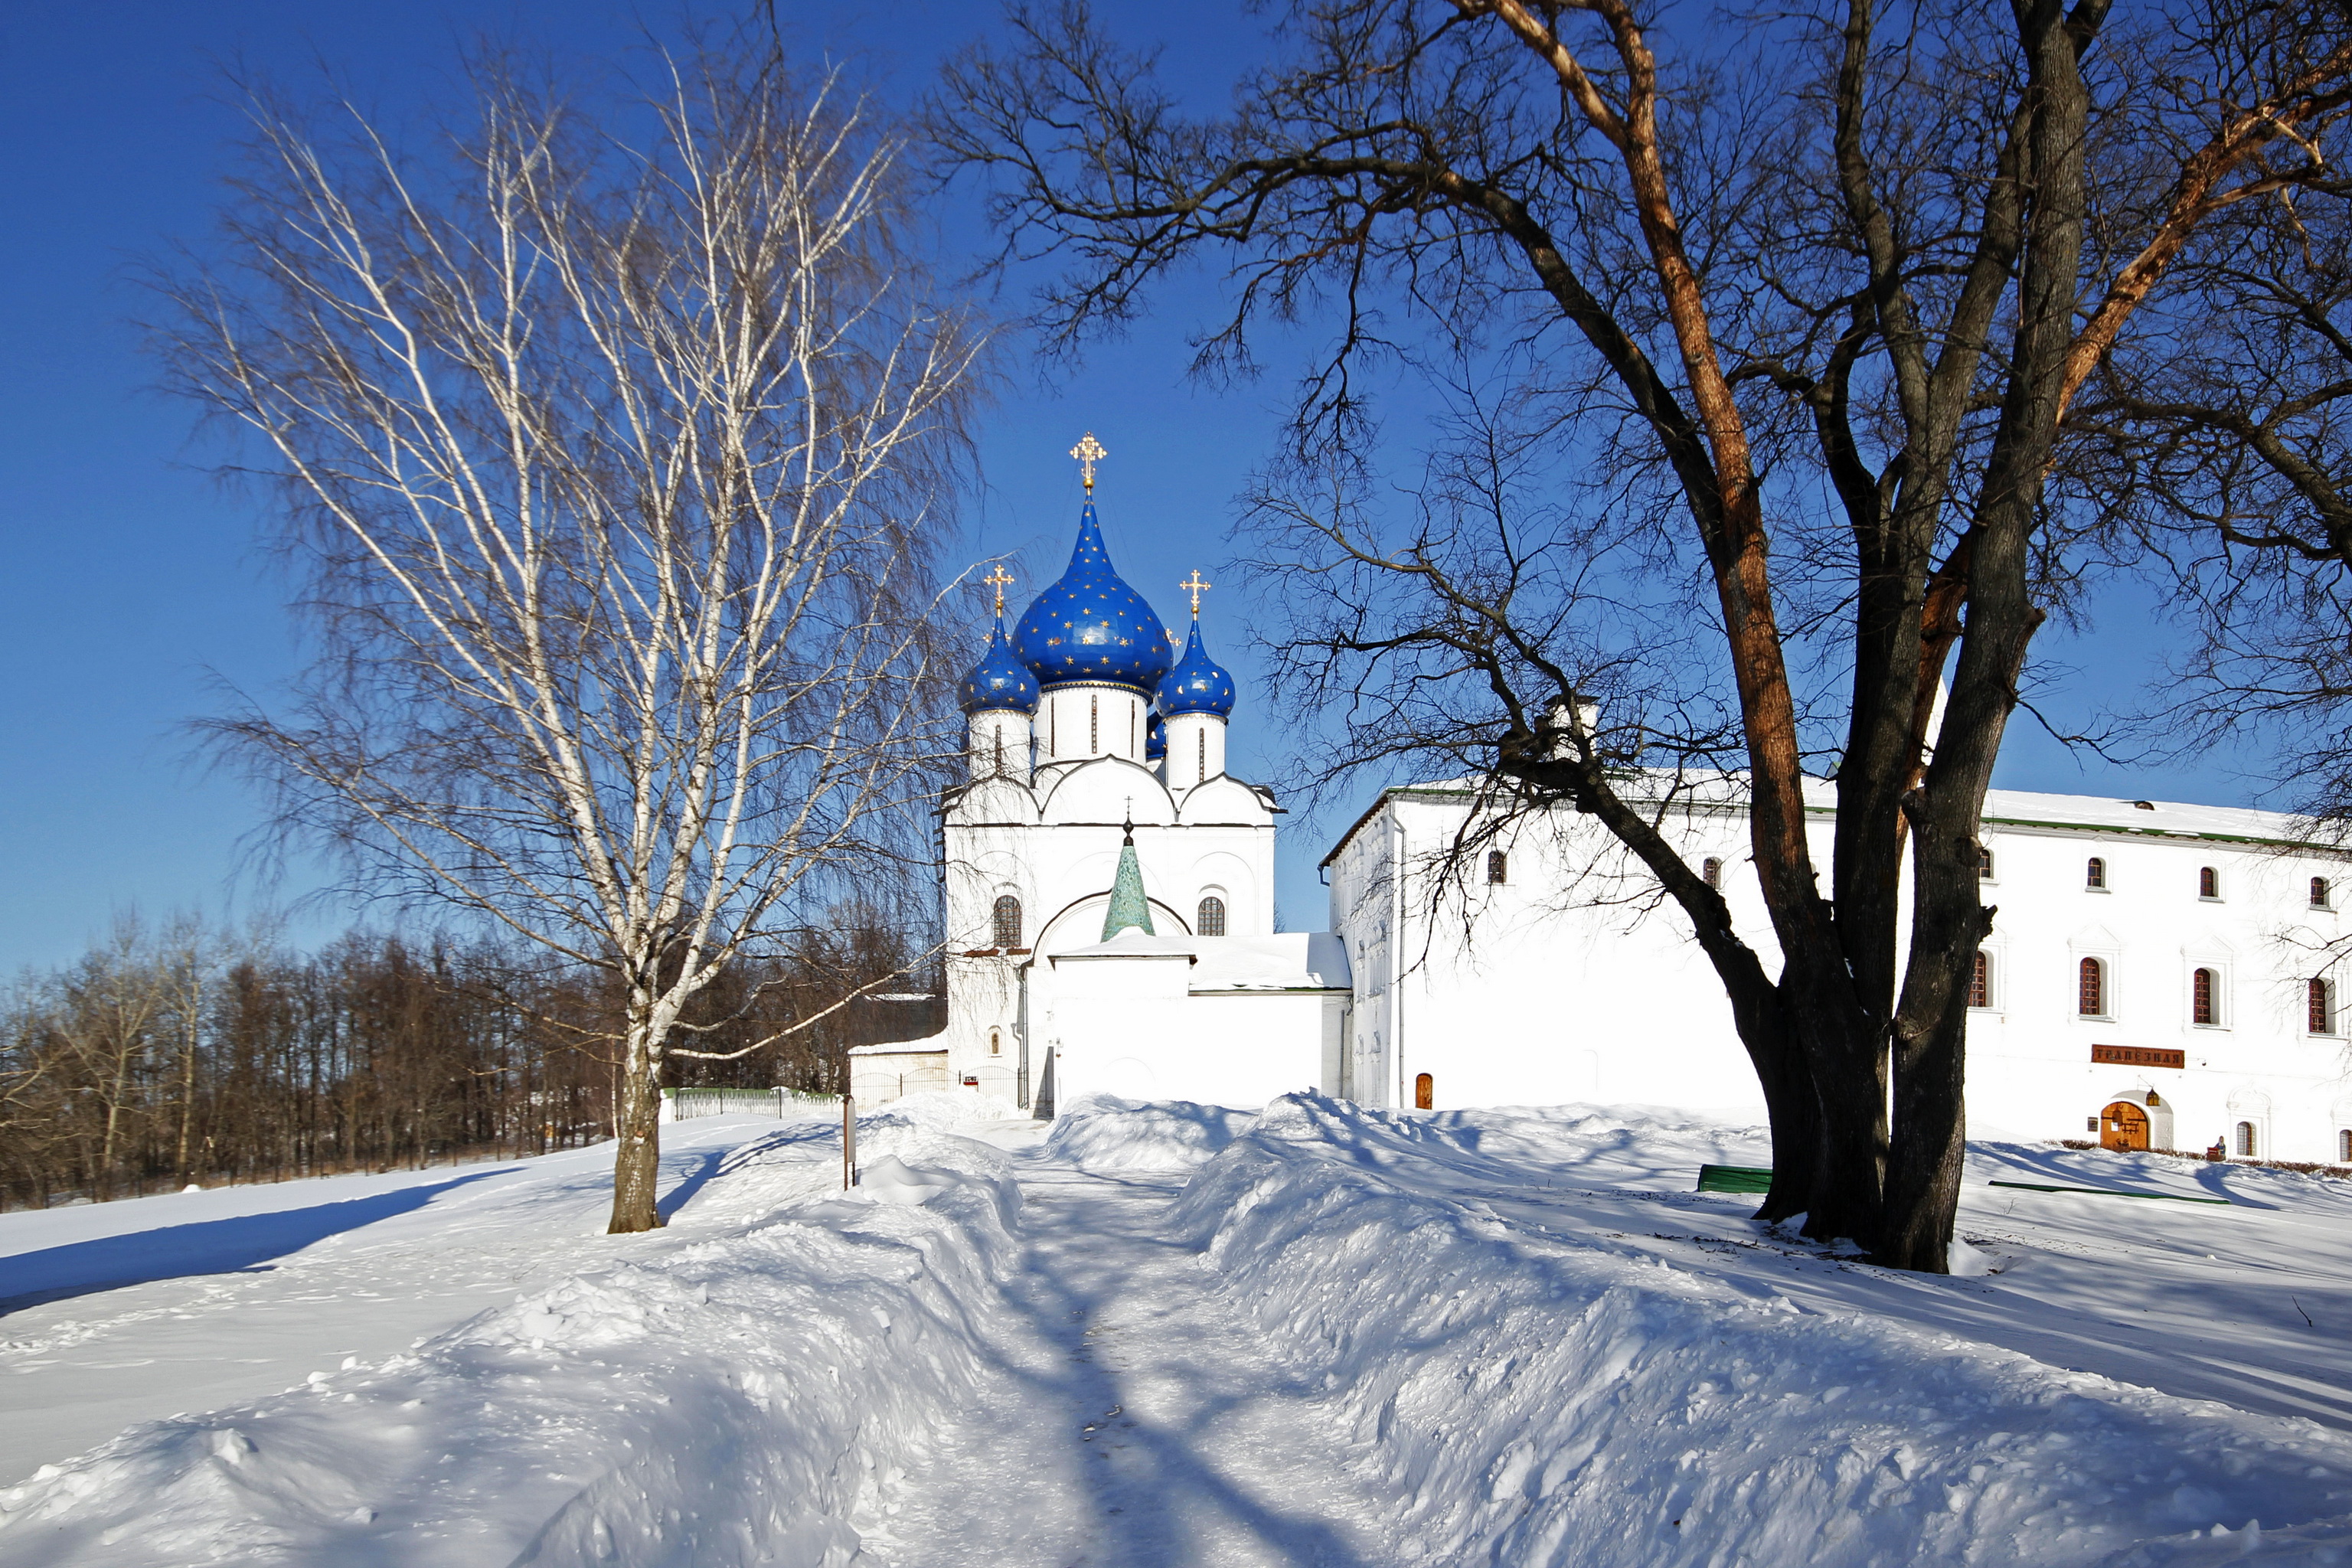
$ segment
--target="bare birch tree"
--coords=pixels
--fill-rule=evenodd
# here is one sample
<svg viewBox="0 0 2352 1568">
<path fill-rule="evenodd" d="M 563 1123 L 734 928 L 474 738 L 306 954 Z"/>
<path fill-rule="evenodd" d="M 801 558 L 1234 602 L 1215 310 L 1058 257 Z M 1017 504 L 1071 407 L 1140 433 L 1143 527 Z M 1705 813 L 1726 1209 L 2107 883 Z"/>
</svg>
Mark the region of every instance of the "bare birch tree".
<svg viewBox="0 0 2352 1568">
<path fill-rule="evenodd" d="M 163 284 L 175 310 L 158 336 L 174 385 L 233 425 L 279 499 L 321 656 L 281 708 L 250 707 L 212 726 L 218 740 L 276 788 L 282 821 L 335 847 L 373 895 L 448 905 L 612 975 L 625 993 L 613 1231 L 656 1226 L 658 1085 L 666 1056 L 692 1048 L 688 1006 L 741 956 L 764 951 L 845 885 L 926 847 L 908 808 L 931 793 L 931 762 L 947 741 L 931 629 L 934 544 L 944 536 L 978 335 L 962 315 L 932 303 L 900 240 L 897 137 L 835 79 L 802 84 L 772 57 L 716 48 L 667 59 L 650 94 L 559 92 L 494 59 L 473 68 L 477 118 L 418 153 L 345 101 L 310 114 L 255 94 L 251 163 L 236 184 L 217 262 L 184 266 Z"/>
</svg>

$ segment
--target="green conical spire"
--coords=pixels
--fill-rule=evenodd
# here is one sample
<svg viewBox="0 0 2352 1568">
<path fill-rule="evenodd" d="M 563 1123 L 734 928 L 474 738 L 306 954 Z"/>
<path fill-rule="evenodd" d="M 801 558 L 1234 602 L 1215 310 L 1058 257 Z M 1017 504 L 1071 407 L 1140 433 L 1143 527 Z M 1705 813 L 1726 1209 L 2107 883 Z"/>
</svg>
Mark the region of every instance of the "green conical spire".
<svg viewBox="0 0 2352 1568">
<path fill-rule="evenodd" d="M 1138 927 L 1145 935 L 1155 935 L 1140 876 L 1139 864 L 1132 838 L 1131 816 L 1125 826 L 1123 842 L 1101 939 L 1107 942 L 1125 930 Z"/>
</svg>

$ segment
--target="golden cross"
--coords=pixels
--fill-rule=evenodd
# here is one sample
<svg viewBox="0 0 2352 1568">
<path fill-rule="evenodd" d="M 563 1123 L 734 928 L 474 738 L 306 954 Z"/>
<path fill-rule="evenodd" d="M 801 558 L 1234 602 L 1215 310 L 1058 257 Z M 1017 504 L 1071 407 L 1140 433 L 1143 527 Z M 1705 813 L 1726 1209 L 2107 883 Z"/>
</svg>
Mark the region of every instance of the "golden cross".
<svg viewBox="0 0 2352 1568">
<path fill-rule="evenodd" d="M 995 614 L 1001 617 L 1004 611 L 1005 601 L 1004 589 L 1016 580 L 1005 569 L 1003 563 L 999 562 L 995 565 L 991 574 L 981 579 L 982 584 L 993 585 L 995 596 Z"/>
<path fill-rule="evenodd" d="M 1202 578 L 1200 572 L 1195 568 L 1189 580 L 1181 582 L 1177 585 L 1181 590 L 1188 592 L 1191 597 L 1192 613 L 1196 619 L 1199 614 L 1201 595 L 1214 585 Z"/>
<path fill-rule="evenodd" d="M 1089 497 L 1094 481 L 1095 464 L 1107 458 L 1108 452 L 1089 430 L 1068 455 L 1080 462 L 1084 485 Z"/>
</svg>

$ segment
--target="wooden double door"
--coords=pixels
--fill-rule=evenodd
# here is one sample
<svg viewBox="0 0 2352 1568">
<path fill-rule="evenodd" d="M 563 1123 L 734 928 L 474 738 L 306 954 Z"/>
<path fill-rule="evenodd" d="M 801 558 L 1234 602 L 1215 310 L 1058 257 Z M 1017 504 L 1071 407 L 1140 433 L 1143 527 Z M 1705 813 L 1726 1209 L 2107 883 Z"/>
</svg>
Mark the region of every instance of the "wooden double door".
<svg viewBox="0 0 2352 1568">
<path fill-rule="evenodd" d="M 2105 1107 L 2100 1115 L 2100 1143 L 2103 1148 L 2120 1151 L 2146 1151 L 2150 1147 L 2148 1117 L 2142 1107 L 2127 1101 L 2116 1101 Z"/>
</svg>

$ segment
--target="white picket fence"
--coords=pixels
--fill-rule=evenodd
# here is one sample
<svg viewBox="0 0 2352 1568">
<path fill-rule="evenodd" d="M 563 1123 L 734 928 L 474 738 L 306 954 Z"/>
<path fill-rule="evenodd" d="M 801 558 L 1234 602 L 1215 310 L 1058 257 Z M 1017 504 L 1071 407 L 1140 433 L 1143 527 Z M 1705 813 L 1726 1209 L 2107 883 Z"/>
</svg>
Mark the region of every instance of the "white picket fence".
<svg viewBox="0 0 2352 1568">
<path fill-rule="evenodd" d="M 809 1093 L 780 1088 L 766 1089 L 719 1088 L 664 1089 L 663 1121 L 673 1121 L 720 1114 L 766 1115 L 782 1118 L 839 1112 L 841 1097 Z"/>
</svg>

